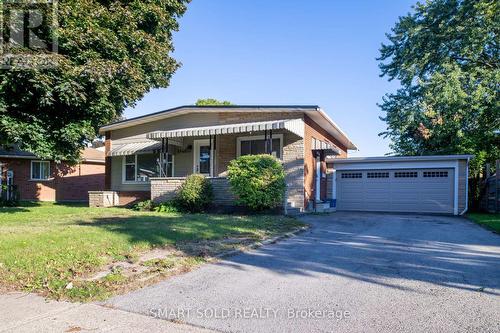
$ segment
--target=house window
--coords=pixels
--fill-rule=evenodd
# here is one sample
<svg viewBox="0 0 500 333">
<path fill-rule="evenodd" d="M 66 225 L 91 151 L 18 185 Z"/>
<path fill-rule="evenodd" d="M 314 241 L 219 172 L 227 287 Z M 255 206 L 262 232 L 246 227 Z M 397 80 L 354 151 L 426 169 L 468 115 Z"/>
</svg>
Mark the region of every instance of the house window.
<svg viewBox="0 0 500 333">
<path fill-rule="evenodd" d="M 31 179 L 34 180 L 48 180 L 50 177 L 50 162 L 48 161 L 31 161 Z"/>
<path fill-rule="evenodd" d="M 130 181 L 135 182 L 136 178 L 135 179 L 136 159 L 136 155 L 129 155 L 124 157 L 124 180 L 126 181 Z"/>
<path fill-rule="evenodd" d="M 241 137 L 237 139 L 237 152 L 238 156 L 249 155 L 266 154 L 265 145 L 265 136 L 254 136 L 252 137 Z M 273 135 L 272 144 L 272 155 L 277 158 L 282 159 L 282 147 L 283 137 L 282 133 L 277 135 Z"/>
<path fill-rule="evenodd" d="M 362 178 L 362 173 L 360 172 L 351 172 L 347 173 L 345 172 L 341 174 L 341 178 L 346 179 L 358 178 Z"/>
<path fill-rule="evenodd" d="M 423 173 L 423 177 L 428 178 L 439 178 L 448 177 L 448 172 L 446 171 L 424 171 Z"/>
<path fill-rule="evenodd" d="M 160 177 L 160 167 L 158 162 L 159 154 L 145 153 L 147 154 L 137 154 L 124 156 L 123 177 L 124 182 L 149 182 L 149 179 L 153 177 Z M 168 158 L 166 174 L 167 177 L 173 177 L 174 165 L 174 159 L 172 154 L 167 154 Z"/>
<path fill-rule="evenodd" d="M 416 172 L 395 172 L 394 175 L 395 178 L 414 178 L 418 177 L 418 173 Z"/>
<path fill-rule="evenodd" d="M 389 172 L 368 172 L 367 174 L 367 178 L 389 178 Z"/>
</svg>

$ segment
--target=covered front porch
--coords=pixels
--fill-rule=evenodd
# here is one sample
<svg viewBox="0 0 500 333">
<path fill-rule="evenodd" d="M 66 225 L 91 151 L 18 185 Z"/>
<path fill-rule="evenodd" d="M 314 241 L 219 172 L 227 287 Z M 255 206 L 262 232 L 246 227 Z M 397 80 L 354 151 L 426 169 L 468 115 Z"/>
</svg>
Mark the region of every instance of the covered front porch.
<svg viewBox="0 0 500 333">
<path fill-rule="evenodd" d="M 232 205 L 235 199 L 230 190 L 226 177 L 230 161 L 242 155 L 255 154 L 270 154 L 282 161 L 286 175 L 287 190 L 284 207 L 302 211 L 306 208 L 304 185 L 304 163 L 306 146 L 314 152 L 314 156 L 324 160 L 326 153 L 337 154 L 336 148 L 330 143 L 315 139 L 306 139 L 305 127 L 303 119 L 286 119 L 279 120 L 176 129 L 150 132 L 139 142 L 121 142 L 114 145 L 108 154 L 112 160 L 114 183 L 124 191 L 133 191 L 139 188 L 144 191 L 150 191 L 152 200 L 159 202 L 170 199 L 187 176 L 194 173 L 206 175 L 214 184 L 215 205 Z M 317 176 L 321 188 L 321 168 Z"/>
</svg>

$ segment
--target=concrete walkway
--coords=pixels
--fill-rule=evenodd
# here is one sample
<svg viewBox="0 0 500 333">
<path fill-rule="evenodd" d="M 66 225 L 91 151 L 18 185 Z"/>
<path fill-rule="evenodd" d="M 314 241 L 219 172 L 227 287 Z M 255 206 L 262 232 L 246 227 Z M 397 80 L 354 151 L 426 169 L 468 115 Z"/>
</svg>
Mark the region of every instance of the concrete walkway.
<svg viewBox="0 0 500 333">
<path fill-rule="evenodd" d="M 122 333 L 126 332 L 149 333 L 159 332 L 178 333 L 207 333 L 211 331 L 190 326 L 179 324 L 142 315 L 105 307 L 95 304 L 85 304 L 51 301 L 47 301 L 42 297 L 33 294 L 19 293 L 0 294 L 0 332 L 30 333 L 35 332 L 39 333 L 68 332 L 111 332 Z"/>
</svg>

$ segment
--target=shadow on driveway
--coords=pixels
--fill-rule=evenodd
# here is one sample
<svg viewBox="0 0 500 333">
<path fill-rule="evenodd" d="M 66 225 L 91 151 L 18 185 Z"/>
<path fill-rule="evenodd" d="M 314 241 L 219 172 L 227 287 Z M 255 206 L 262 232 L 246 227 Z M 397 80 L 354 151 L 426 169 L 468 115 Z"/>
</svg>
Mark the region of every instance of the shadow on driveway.
<svg viewBox="0 0 500 333">
<path fill-rule="evenodd" d="M 312 224 L 313 230 L 278 246 L 266 247 L 248 254 L 229 258 L 220 264 L 243 270 L 246 265 L 257 266 L 281 274 L 294 274 L 308 276 L 313 276 L 320 273 L 340 276 L 399 289 L 406 289 L 400 283 L 402 279 L 431 283 L 436 285 L 497 294 L 500 286 L 500 237 L 477 226 L 462 218 L 442 216 L 426 216 L 356 213 L 338 213 L 330 215 L 315 215 L 303 217 L 304 222 Z"/>
</svg>

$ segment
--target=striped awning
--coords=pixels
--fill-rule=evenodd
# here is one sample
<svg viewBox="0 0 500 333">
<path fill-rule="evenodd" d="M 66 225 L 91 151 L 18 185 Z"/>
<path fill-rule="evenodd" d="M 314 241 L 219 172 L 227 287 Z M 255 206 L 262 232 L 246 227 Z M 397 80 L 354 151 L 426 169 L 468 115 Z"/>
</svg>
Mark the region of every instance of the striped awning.
<svg viewBox="0 0 500 333">
<path fill-rule="evenodd" d="M 302 119 L 290 119 L 288 120 L 278 120 L 259 122 L 253 122 L 221 125 L 200 127 L 188 128 L 163 131 L 155 131 L 147 134 L 147 138 L 157 140 L 163 138 L 173 138 L 182 137 L 203 136 L 239 133 L 269 130 L 285 129 L 301 137 L 304 137 L 304 124 Z"/>
<path fill-rule="evenodd" d="M 312 138 L 311 147 L 312 150 L 321 150 L 326 152 L 327 153 L 332 153 L 336 155 L 338 155 L 341 153 L 340 149 L 333 144 L 332 143 L 321 140 L 314 138 Z"/>
<path fill-rule="evenodd" d="M 132 155 L 136 153 L 147 152 L 153 152 L 161 149 L 161 142 L 156 141 L 152 140 L 138 142 L 119 144 L 114 144 L 111 150 L 108 154 L 108 156 L 117 156 Z M 169 140 L 169 145 L 182 146 L 182 139 L 176 139 L 174 140 Z"/>
</svg>

